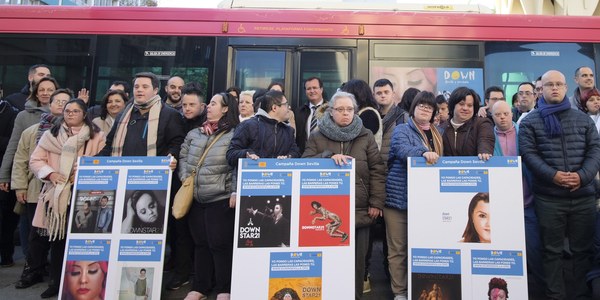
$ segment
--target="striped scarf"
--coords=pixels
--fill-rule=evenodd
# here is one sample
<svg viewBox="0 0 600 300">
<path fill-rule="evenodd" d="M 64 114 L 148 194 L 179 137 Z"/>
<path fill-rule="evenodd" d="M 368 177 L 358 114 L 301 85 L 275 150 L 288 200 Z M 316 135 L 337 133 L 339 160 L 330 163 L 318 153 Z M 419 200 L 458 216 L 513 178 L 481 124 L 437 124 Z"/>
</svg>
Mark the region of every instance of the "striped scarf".
<svg viewBox="0 0 600 300">
<path fill-rule="evenodd" d="M 157 152 L 157 145 L 156 147 L 158 129 L 159 117 L 162 106 L 162 102 L 159 95 L 156 95 L 145 103 L 139 104 L 134 101 L 134 103 L 129 105 L 126 109 L 118 124 L 118 126 L 114 136 L 112 147 L 112 156 L 122 156 L 123 144 L 124 144 L 131 115 L 133 108 L 142 109 L 150 109 L 147 124 L 147 156 L 156 156 Z"/>
<path fill-rule="evenodd" d="M 433 149 L 428 141 L 428 137 L 425 133 L 414 120 L 412 117 L 411 120 L 418 132 L 421 138 L 424 145 L 428 150 L 428 152 L 434 152 L 438 154 L 440 156 L 442 156 L 443 152 L 443 148 L 442 139 L 441 135 L 436 126 L 430 126 L 430 129 L 433 139 L 434 148 Z"/>
</svg>

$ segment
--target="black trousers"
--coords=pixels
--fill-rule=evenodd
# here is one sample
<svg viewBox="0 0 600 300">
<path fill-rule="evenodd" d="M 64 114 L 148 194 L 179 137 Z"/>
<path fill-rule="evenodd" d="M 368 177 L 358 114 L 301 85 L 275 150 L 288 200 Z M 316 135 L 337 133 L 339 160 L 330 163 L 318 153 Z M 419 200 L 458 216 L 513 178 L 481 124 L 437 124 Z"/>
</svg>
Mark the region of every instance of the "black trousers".
<svg viewBox="0 0 600 300">
<path fill-rule="evenodd" d="M 195 247 L 194 254 L 194 262 L 195 272 L 192 290 L 208 295 L 213 285 L 215 293 L 230 293 L 231 285 L 232 264 L 233 254 L 234 222 L 235 210 L 229 207 L 228 199 L 208 204 L 202 204 L 194 202 L 188 214 L 188 221 L 191 231 Z"/>
<path fill-rule="evenodd" d="M 19 216 L 13 212 L 14 206 L 16 202 L 16 196 L 14 191 L 6 192 L 0 190 L 0 258 L 1 262 L 7 264 L 13 262 L 14 246 L 14 234 L 19 221 Z"/>
</svg>

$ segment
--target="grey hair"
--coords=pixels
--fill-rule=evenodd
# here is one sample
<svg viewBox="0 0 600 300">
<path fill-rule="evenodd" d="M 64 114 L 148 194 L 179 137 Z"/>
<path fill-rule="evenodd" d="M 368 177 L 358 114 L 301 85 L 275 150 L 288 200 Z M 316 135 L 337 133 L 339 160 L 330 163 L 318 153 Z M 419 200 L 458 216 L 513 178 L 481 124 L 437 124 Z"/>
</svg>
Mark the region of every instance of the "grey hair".
<svg viewBox="0 0 600 300">
<path fill-rule="evenodd" d="M 255 92 L 255 90 L 245 90 L 240 93 L 239 97 L 240 99 L 242 95 L 243 96 L 247 95 L 251 97 L 252 98 Z"/>
<path fill-rule="evenodd" d="M 335 106 L 336 101 L 341 98 L 349 98 L 352 102 L 354 108 L 355 114 L 358 112 L 358 105 L 354 95 L 351 93 L 349 93 L 341 91 L 337 91 L 330 99 L 329 101 L 328 110 L 331 111 Z"/>
</svg>

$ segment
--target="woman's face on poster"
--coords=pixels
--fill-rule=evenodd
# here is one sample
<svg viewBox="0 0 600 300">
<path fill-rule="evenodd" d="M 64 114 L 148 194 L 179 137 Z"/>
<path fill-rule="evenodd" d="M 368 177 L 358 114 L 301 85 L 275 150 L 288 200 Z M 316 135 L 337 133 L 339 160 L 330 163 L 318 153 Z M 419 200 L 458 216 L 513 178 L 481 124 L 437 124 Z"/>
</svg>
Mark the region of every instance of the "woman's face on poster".
<svg viewBox="0 0 600 300">
<path fill-rule="evenodd" d="M 437 78 L 436 80 L 437 75 L 432 68 L 415 68 L 403 67 L 399 68 L 393 67 L 383 68 L 382 72 L 378 74 L 374 74 L 376 78 L 385 78 L 391 81 L 396 95 L 396 101 L 400 101 L 401 97 L 408 88 L 415 88 L 421 91 L 428 91 L 435 94 L 437 89 L 436 84 Z"/>
<path fill-rule="evenodd" d="M 490 219 L 489 208 L 489 204 L 484 201 L 479 201 L 475 207 L 472 217 L 475 229 L 479 237 L 480 243 L 489 243 L 491 240 Z"/>
<path fill-rule="evenodd" d="M 148 194 L 143 194 L 139 199 L 136 204 L 135 210 L 138 217 L 142 222 L 147 223 L 152 223 L 156 221 L 158 217 L 158 205 L 156 201 Z"/>
<path fill-rule="evenodd" d="M 66 273 L 65 279 L 68 286 L 68 290 L 72 297 L 77 300 L 82 300 L 101 299 L 102 290 L 105 278 L 105 274 L 102 270 L 99 263 L 94 261 L 75 261 L 72 266 L 71 270 Z"/>
</svg>

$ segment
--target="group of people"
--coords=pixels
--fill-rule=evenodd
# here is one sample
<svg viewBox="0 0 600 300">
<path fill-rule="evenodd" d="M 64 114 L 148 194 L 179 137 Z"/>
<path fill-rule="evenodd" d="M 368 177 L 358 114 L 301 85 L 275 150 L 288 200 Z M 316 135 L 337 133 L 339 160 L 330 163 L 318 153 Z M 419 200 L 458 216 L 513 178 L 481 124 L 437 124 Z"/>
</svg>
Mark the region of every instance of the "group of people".
<svg viewBox="0 0 600 300">
<path fill-rule="evenodd" d="M 0 130 L 12 129 L 1 137 L 6 146 L 0 169 L 0 187 L 3 191 L 0 266 L 11 266 L 14 247 L 9 240 L 17 223 L 27 262 L 16 288 L 25 288 L 42 281 L 50 250 L 50 283 L 42 298 L 57 295 L 65 247 L 66 221 L 76 159 L 80 156 L 172 156 L 171 167 L 175 172 L 172 185 L 175 192 L 188 176 L 195 176 L 194 201 L 185 218 L 168 220 L 171 243 L 171 259 L 165 267 L 176 274 L 166 287 L 173 290 L 189 283 L 193 273 L 192 287 L 185 300 L 202 300 L 213 292 L 219 300 L 230 299 L 233 251 L 237 164 L 240 158 L 330 158 L 339 166 L 354 160 L 356 166 L 355 209 L 355 230 L 350 234 L 339 230 L 339 217 L 316 202 L 311 203 L 318 220 L 332 220 L 327 233 L 345 240 L 352 234 L 355 242 L 355 299 L 362 297 L 370 243 L 370 228 L 379 219 L 384 219 L 390 284 L 395 300 L 407 299 L 408 157 L 423 157 L 429 164 L 435 164 L 441 156 L 476 156 L 485 161 L 494 156 L 522 156 L 527 255 L 530 274 L 530 295 L 544 299 L 564 299 L 566 295 L 563 274 L 563 251 L 569 252 L 573 261 L 574 295 L 583 297 L 590 294 L 588 282 L 600 293 L 600 271 L 590 270 L 594 251 L 592 242 L 596 229 L 596 179 L 600 165 L 600 140 L 598 133 L 600 98 L 590 67 L 578 68 L 574 77 L 578 86 L 572 99 L 567 98 L 567 84 L 564 74 L 554 70 L 547 71 L 534 83 L 525 82 L 519 85 L 518 106 L 511 108 L 501 88 L 492 86 L 486 90 L 483 103 L 473 88 L 459 87 L 446 97 L 409 87 L 398 100 L 392 82 L 384 78 L 377 80 L 372 87 L 359 78 L 345 82 L 329 100 L 323 96 L 323 83 L 319 77 L 307 78 L 303 84 L 308 101 L 293 112 L 280 83 L 273 83 L 265 90 L 243 91 L 233 88 L 214 95 L 206 102 L 202 87 L 174 75 L 165 86 L 166 100 L 159 97 L 160 81 L 155 74 L 144 72 L 135 75 L 131 100 L 127 81 L 114 82 L 98 106 L 88 107 L 88 92 L 83 90 L 75 97 L 69 89 L 60 89 L 48 66 L 38 64 L 30 69 L 28 84 L 19 95 L 12 95 L 0 103 Z M 151 228 L 153 232 L 162 232 L 166 217 L 164 206 L 151 191 L 134 191 L 127 196 L 121 232 L 134 233 Z M 490 243 L 488 196 L 479 192 L 471 202 L 462 242 Z M 75 216 L 77 231 L 110 232 L 113 217 L 103 210 L 112 199 L 84 202 Z M 67 265 L 69 274 L 106 274 L 104 262 L 73 262 Z M 11 215 L 16 202 L 22 217 Z M 285 218 L 275 215 L 274 223 Z M 75 284 L 76 280 L 67 280 L 66 285 Z M 97 298 L 105 298 L 103 289 Z"/>
</svg>

